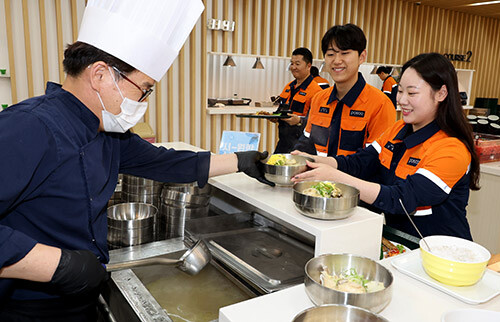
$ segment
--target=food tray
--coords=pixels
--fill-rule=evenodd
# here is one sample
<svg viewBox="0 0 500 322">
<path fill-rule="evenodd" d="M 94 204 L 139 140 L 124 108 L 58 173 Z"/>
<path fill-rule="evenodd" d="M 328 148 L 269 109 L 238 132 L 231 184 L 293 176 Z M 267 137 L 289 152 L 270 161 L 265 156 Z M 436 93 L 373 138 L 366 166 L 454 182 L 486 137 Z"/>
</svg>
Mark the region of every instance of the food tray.
<svg viewBox="0 0 500 322">
<path fill-rule="evenodd" d="M 426 284 L 436 289 L 460 300 L 466 303 L 475 305 L 489 301 L 500 293 L 500 274 L 491 270 L 487 269 L 482 279 L 477 283 L 475 285 L 459 287 L 446 285 L 439 282 L 430 277 L 424 270 L 420 254 L 420 251 L 414 251 L 409 253 L 393 258 L 391 262 L 394 267 L 401 272 Z"/>
<path fill-rule="evenodd" d="M 234 116 L 242 118 L 251 118 L 270 119 L 284 119 L 292 117 L 289 115 L 265 115 L 247 114 L 237 114 Z"/>
<path fill-rule="evenodd" d="M 304 277 L 304 267 L 308 260 L 314 257 L 313 249 L 279 232 L 267 227 L 255 227 L 202 235 L 200 237 L 207 241 L 210 250 L 214 258 L 222 262 L 239 275 L 267 293 L 273 292 L 302 282 Z"/>
</svg>

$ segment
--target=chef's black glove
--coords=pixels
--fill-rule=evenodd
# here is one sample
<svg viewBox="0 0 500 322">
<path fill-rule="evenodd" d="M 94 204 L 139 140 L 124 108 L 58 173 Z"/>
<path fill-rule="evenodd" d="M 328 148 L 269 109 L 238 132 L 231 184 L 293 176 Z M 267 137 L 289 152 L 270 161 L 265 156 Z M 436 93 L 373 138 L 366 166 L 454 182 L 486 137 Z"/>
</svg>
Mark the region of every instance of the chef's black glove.
<svg viewBox="0 0 500 322">
<path fill-rule="evenodd" d="M 109 277 L 103 265 L 100 263 L 95 254 L 87 250 L 70 250 L 62 249 L 61 256 L 58 266 L 50 282 L 61 293 L 65 295 L 81 295 L 86 294 L 95 290 Z"/>
<path fill-rule="evenodd" d="M 275 185 L 274 183 L 267 180 L 264 176 L 264 164 L 260 161 L 266 159 L 268 155 L 267 151 L 262 152 L 254 151 L 245 151 L 243 152 L 234 152 L 237 156 L 238 160 L 238 172 L 243 172 L 249 176 L 255 178 L 260 182 L 274 187 Z"/>
</svg>

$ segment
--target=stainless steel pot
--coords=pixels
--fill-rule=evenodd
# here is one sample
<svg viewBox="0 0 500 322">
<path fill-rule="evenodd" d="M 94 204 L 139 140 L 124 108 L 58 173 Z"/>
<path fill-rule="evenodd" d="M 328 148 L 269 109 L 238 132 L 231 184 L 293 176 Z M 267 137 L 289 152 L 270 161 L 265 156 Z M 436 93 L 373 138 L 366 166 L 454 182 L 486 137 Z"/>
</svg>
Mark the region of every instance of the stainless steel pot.
<svg viewBox="0 0 500 322">
<path fill-rule="evenodd" d="M 264 174 L 266 179 L 278 185 L 289 186 L 293 185 L 293 182 L 290 181 L 292 177 L 307 170 L 306 160 L 312 162 L 315 160 L 311 158 L 299 155 L 283 154 L 287 159 L 297 161 L 297 165 L 287 165 L 283 166 L 277 165 L 272 165 L 265 163 L 270 159 L 268 158 L 263 161 L 264 165 Z"/>
<path fill-rule="evenodd" d="M 106 270 L 110 272 L 144 266 L 155 265 L 177 266 L 181 270 L 191 275 L 194 275 L 200 272 L 211 260 L 211 254 L 206 244 L 203 240 L 198 240 L 195 244 L 182 255 L 178 260 L 165 258 L 156 257 L 137 260 L 133 260 L 125 262 L 106 265 Z"/>
<path fill-rule="evenodd" d="M 309 308 L 301 312 L 293 318 L 293 322 L 322 322 L 331 321 L 354 322 L 388 322 L 388 320 L 365 309 L 348 305 L 332 304 L 330 305 L 325 305 Z"/>
<path fill-rule="evenodd" d="M 337 198 L 317 197 L 307 195 L 303 193 L 304 190 L 311 187 L 321 181 L 305 181 L 297 183 L 293 186 L 293 200 L 298 211 L 304 215 L 309 217 L 326 220 L 331 220 L 347 218 L 353 214 L 352 211 L 357 205 L 359 201 L 359 190 L 351 186 L 339 183 L 330 182 L 342 190 L 342 197 Z"/>
<path fill-rule="evenodd" d="M 324 254 L 308 261 L 305 266 L 305 287 L 307 295 L 315 305 L 334 304 L 347 304 L 367 309 L 375 313 L 379 312 L 391 301 L 393 278 L 392 273 L 382 265 L 368 258 L 349 254 Z M 320 281 L 320 274 L 326 268 L 330 274 L 334 274 L 338 275 L 342 272 L 353 268 L 366 279 L 382 282 L 386 288 L 375 292 L 358 294 L 339 291 L 323 286 Z"/>
</svg>

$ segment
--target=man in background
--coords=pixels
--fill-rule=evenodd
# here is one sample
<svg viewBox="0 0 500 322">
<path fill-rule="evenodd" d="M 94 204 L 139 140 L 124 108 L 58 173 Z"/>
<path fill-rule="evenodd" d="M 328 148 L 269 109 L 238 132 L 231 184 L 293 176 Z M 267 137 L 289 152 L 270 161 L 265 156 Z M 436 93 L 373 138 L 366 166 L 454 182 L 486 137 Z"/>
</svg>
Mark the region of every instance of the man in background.
<svg viewBox="0 0 500 322">
<path fill-rule="evenodd" d="M 328 80 L 324 78 L 319 75 L 319 69 L 315 66 L 311 66 L 310 72 L 313 77 L 313 80 L 319 84 L 322 89 L 325 89 L 329 87 L 330 86 Z"/>
<path fill-rule="evenodd" d="M 394 78 L 390 75 L 392 67 L 381 66 L 377 68 L 376 73 L 383 82 L 383 85 L 381 90 L 388 96 L 393 103 L 394 107 L 396 107 L 397 103 L 396 104 L 397 88 L 397 83 Z"/>
<path fill-rule="evenodd" d="M 314 95 L 323 89 L 313 79 L 310 73 L 313 57 L 309 49 L 301 47 L 294 50 L 291 57 L 290 64 L 290 70 L 295 79 L 286 85 L 279 97 L 280 110 L 291 110 L 290 118 L 278 119 L 279 139 L 274 153 L 290 153 L 301 135 L 303 129 L 305 117 L 308 113 L 311 101 Z"/>
</svg>

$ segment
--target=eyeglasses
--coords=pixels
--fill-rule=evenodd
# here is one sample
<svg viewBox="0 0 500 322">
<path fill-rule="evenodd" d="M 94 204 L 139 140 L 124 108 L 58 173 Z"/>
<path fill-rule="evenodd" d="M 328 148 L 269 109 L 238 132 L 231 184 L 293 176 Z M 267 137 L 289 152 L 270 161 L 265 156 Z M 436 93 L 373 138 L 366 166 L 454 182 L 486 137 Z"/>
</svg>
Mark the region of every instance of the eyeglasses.
<svg viewBox="0 0 500 322">
<path fill-rule="evenodd" d="M 147 98 L 153 91 L 153 89 L 152 88 L 147 90 L 142 89 L 141 87 L 131 80 L 119 70 L 115 67 L 113 65 L 113 69 L 124 79 L 132 84 L 137 88 L 143 93 L 141 97 L 139 98 L 138 102 L 142 102 L 147 99 Z"/>
</svg>

